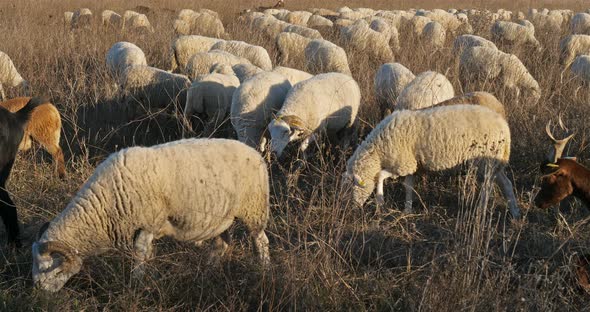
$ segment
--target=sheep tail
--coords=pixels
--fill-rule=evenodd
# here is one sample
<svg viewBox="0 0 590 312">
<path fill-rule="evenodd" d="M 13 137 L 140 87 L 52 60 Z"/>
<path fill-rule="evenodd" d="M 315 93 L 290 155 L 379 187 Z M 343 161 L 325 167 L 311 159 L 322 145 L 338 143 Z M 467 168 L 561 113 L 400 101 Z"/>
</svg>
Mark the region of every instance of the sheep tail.
<svg viewBox="0 0 590 312">
<path fill-rule="evenodd" d="M 29 101 L 25 106 L 15 113 L 15 114 L 17 118 L 21 124 L 26 124 L 29 120 L 30 116 L 32 112 L 36 107 L 40 105 L 48 102 L 48 100 L 44 98 L 40 97 L 34 97 L 29 100 Z"/>
</svg>

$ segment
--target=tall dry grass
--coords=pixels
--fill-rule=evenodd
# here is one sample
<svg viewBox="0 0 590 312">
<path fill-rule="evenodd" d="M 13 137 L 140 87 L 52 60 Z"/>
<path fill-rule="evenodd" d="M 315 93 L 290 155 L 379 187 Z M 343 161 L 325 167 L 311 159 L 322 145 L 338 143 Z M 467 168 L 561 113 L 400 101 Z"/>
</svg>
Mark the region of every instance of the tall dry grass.
<svg viewBox="0 0 590 312">
<path fill-rule="evenodd" d="M 539 176 L 537 167 L 547 144 L 541 132 L 547 120 L 563 113 L 569 127 L 578 131 L 568 152 L 584 161 L 588 155 L 588 102 L 576 82 L 565 76 L 563 82 L 557 61 L 559 38 L 566 34 L 538 34 L 545 48 L 541 54 L 501 47 L 519 56 L 542 86 L 543 95 L 539 103 L 515 102 L 503 90 L 490 85 L 484 87 L 505 102 L 513 139 L 510 172 L 526 222 L 512 225 L 501 195 L 485 196 L 481 191 L 494 188 L 487 178 L 481 186 L 468 166 L 463 171 L 467 174 L 445 173 L 430 174 L 416 180 L 415 215 L 402 215 L 403 189 L 398 183 L 387 183 L 385 215 L 375 215 L 372 202 L 361 211 L 346 200 L 348 191 L 339 183 L 350 150 L 314 148 L 314 157 L 303 169 L 296 163 L 271 165 L 271 220 L 267 231 L 271 242 L 272 265 L 268 271 L 261 270 L 242 226 L 232 227 L 232 247 L 220 265 L 208 263 L 207 249 L 167 239 L 157 242 L 157 257 L 149 263 L 149 277 L 140 282 L 130 280 L 131 261 L 127 250 L 87 259 L 82 270 L 58 294 L 45 294 L 31 287 L 31 252 L 26 248 L 17 251 L 2 249 L 0 284 L 0 311 L 42 310 L 61 311 L 95 310 L 172 311 L 201 310 L 299 310 L 510 311 L 587 310 L 589 296 L 577 288 L 573 268 L 574 255 L 589 252 L 588 210 L 575 201 L 570 201 L 561 212 L 537 210 L 530 205 Z M 178 124 L 172 115 L 126 121 L 113 81 L 105 71 L 104 56 L 113 43 L 126 39 L 143 48 L 150 64 L 167 70 L 175 9 L 208 7 L 221 13 L 231 38 L 264 46 L 276 61 L 275 42 L 246 30 L 236 22 L 236 13 L 245 8 L 270 4 L 266 1 L 244 1 L 228 5 L 228 1 L 210 1 L 205 4 L 181 0 L 159 1 L 26 1 L 0 4 L 0 49 L 11 56 L 23 76 L 30 80 L 35 94 L 48 94 L 60 110 L 64 123 L 62 145 L 67 152 L 69 179 L 61 182 L 54 177 L 50 158 L 42 152 L 20 154 L 9 184 L 25 229 L 24 238 L 30 242 L 41 223 L 56 216 L 107 153 L 135 144 L 154 144 L 178 137 Z M 89 31 L 66 32 L 62 23 L 63 11 L 89 6 L 97 16 L 105 8 L 121 11 L 141 5 L 152 8 L 147 14 L 157 31 L 153 35 L 138 35 L 107 31 L 96 25 Z M 521 9 L 531 6 L 564 7 L 578 10 L 585 6 L 584 1 L 460 1 L 336 1 L 303 1 L 288 3 L 290 9 L 318 7 L 431 8 L 452 6 Z M 423 48 L 415 38 L 401 37 L 402 48 L 395 58 L 416 73 L 431 69 L 446 74 L 459 94 L 462 90 L 458 77 L 458 67 L 449 42 L 444 50 L 434 53 Z M 359 52 L 349 51 L 350 66 L 363 94 L 361 117 L 364 136 L 381 118 L 382 111 L 373 98 L 373 76 L 379 66 Z M 338 43 L 337 33 L 324 32 L 326 38 Z M 477 33 L 489 38 L 486 26 L 476 27 Z"/>
</svg>

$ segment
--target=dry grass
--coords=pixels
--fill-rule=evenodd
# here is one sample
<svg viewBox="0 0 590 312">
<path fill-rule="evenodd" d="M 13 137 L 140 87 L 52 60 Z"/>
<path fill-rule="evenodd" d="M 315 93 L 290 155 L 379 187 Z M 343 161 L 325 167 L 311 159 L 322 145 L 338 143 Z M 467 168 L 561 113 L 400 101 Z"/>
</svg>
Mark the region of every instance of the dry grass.
<svg viewBox="0 0 590 312">
<path fill-rule="evenodd" d="M 567 77 L 560 83 L 561 70 L 557 64 L 559 35 L 541 35 L 539 39 L 546 48 L 540 55 L 514 50 L 538 80 L 544 93 L 539 103 L 515 103 L 501 90 L 485 86 L 505 103 L 513 135 L 513 149 L 510 170 L 525 219 L 524 224 L 511 224 L 502 197 L 483 198 L 470 175 L 436 174 L 417 180 L 417 215 L 406 216 L 399 213 L 403 197 L 401 185 L 389 182 L 386 189 L 387 215 L 375 216 L 372 203 L 361 211 L 343 199 L 346 192 L 339 183 L 345 160 L 351 150 L 319 152 L 303 171 L 287 165 L 272 165 L 272 217 L 268 230 L 271 246 L 272 268 L 261 272 L 241 226 L 232 227 L 233 245 L 220 267 L 207 264 L 206 250 L 167 239 L 157 243 L 157 258 L 150 262 L 151 277 L 139 283 L 130 280 L 131 259 L 122 252 L 87 259 L 82 270 L 57 294 L 44 294 L 32 288 L 30 249 L 14 251 L 2 249 L 0 284 L 0 310 L 12 311 L 29 310 L 125 310 L 144 311 L 163 310 L 297 310 L 508 311 L 588 310 L 588 294 L 577 288 L 573 266 L 575 254 L 590 252 L 588 210 L 574 200 L 564 205 L 563 211 L 540 211 L 530 205 L 538 175 L 537 166 L 547 145 L 541 132 L 546 121 L 562 112 L 569 126 L 578 131 L 569 152 L 584 161 L 588 156 L 588 103 L 576 83 Z M 168 47 L 173 37 L 172 29 L 173 11 L 182 8 L 201 8 L 201 4 L 182 0 L 140 2 L 153 9 L 148 15 L 157 32 L 152 35 L 138 36 L 102 30 L 98 25 L 91 31 L 70 33 L 62 28 L 62 12 L 87 5 L 97 16 L 103 8 L 119 11 L 140 5 L 139 1 L 26 1 L 3 4 L 0 10 L 0 49 L 10 55 L 24 77 L 29 78 L 36 94 L 48 94 L 60 110 L 65 124 L 62 145 L 67 153 L 69 180 L 58 181 L 52 171 L 51 158 L 42 152 L 20 154 L 9 184 L 29 241 L 41 223 L 58 215 L 99 161 L 113 151 L 134 144 L 154 144 L 178 137 L 178 123 L 168 116 L 131 121 L 124 120 L 113 83 L 104 66 L 104 55 L 113 42 L 124 40 L 135 42 L 145 51 L 149 64 L 165 69 L 169 67 Z M 449 48 L 432 55 L 411 38 L 404 38 L 396 59 L 415 72 L 431 69 L 446 74 L 460 93 L 457 65 Z M 378 65 L 359 53 L 349 55 L 351 68 L 363 92 L 362 122 L 364 134 L 382 118 L 372 94 L 373 77 Z M 262 0 L 243 1 L 230 9 L 227 0 L 208 1 L 206 7 L 221 12 L 231 38 L 262 45 L 276 58 L 274 43 L 235 24 L 238 10 L 270 3 Z M 417 4 L 410 1 L 359 0 L 354 2 L 334 1 L 293 1 L 291 9 L 317 7 L 336 8 L 340 6 L 384 8 L 447 8 L 456 1 L 431 1 Z M 462 1 L 460 7 L 523 9 L 529 5 L 581 9 L 585 1 Z M 326 33 L 328 39 L 337 41 L 337 35 Z M 475 27 L 486 38 L 484 27 Z"/>
</svg>

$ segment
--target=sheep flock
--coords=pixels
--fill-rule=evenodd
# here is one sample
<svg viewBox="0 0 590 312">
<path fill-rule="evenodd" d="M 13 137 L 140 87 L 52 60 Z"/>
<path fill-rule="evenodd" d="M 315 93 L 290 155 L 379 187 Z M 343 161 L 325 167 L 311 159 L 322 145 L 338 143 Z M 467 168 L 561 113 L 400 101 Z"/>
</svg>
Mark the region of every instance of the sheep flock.
<svg viewBox="0 0 590 312">
<path fill-rule="evenodd" d="M 231 8 L 221 3 L 86 4 L 76 8 L 75 1 L 53 6 L 28 0 L 0 10 L 6 30 L 0 34 L 0 198 L 2 271 L 0 292 L 5 310 L 46 310 L 63 305 L 68 310 L 425 310 L 585 310 L 590 300 L 590 170 L 585 169 L 590 152 L 590 5 L 570 0 L 547 9 L 533 2 L 511 8 L 409 8 L 396 2 L 369 4 L 298 3 L 288 0 L 260 6 L 243 3 Z M 547 209 L 538 193 L 547 196 L 551 181 L 561 181 L 559 203 Z M 559 166 L 573 161 L 581 167 L 574 177 Z"/>
</svg>

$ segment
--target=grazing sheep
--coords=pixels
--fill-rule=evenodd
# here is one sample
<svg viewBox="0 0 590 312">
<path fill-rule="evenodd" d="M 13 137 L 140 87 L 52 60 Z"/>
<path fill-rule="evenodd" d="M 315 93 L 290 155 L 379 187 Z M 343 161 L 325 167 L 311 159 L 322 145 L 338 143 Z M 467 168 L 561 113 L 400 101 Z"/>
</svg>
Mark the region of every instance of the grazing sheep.
<svg viewBox="0 0 590 312">
<path fill-rule="evenodd" d="M 535 37 L 534 26 L 527 21 L 520 21 L 520 24 L 504 21 L 496 21 L 491 28 L 492 39 L 497 43 L 501 43 L 510 44 L 514 46 L 519 46 L 529 44 L 538 49 L 541 48 L 540 44 Z"/>
<path fill-rule="evenodd" d="M 193 82 L 188 90 L 186 97 L 186 104 L 184 110 L 185 119 L 189 120 L 194 113 L 200 116 L 206 122 L 208 119 L 208 123 L 205 129 L 205 133 L 211 133 L 211 131 L 218 127 L 228 114 L 231 108 L 232 98 L 233 93 L 240 84 L 240 82 L 234 74 L 232 69 L 225 65 L 232 73 L 230 74 L 224 74 L 215 72 L 198 78 Z"/>
<path fill-rule="evenodd" d="M 423 16 L 419 16 L 417 15 L 413 17 L 408 21 L 408 26 L 410 30 L 411 34 L 411 37 L 419 38 L 421 35 L 425 26 L 432 21 L 431 19 Z"/>
<path fill-rule="evenodd" d="M 212 46 L 222 40 L 220 39 L 207 37 L 196 35 L 190 35 L 186 36 L 180 36 L 174 40 L 171 46 L 171 67 L 170 71 L 175 72 L 179 72 L 186 73 L 186 67 L 191 57 L 195 54 L 203 52 L 208 52 Z"/>
<path fill-rule="evenodd" d="M 578 55 L 590 55 L 590 35 L 569 35 L 560 42 L 560 64 L 568 67 Z"/>
<path fill-rule="evenodd" d="M 398 29 L 390 25 L 384 18 L 376 17 L 372 17 L 370 21 L 369 27 L 375 31 L 380 33 L 384 33 L 390 37 L 389 44 L 393 51 L 399 51 L 400 47 L 399 36 Z"/>
<path fill-rule="evenodd" d="M 334 21 L 334 25 L 335 29 L 340 29 L 344 27 L 347 27 L 355 23 L 355 20 L 353 20 L 340 18 Z"/>
<path fill-rule="evenodd" d="M 573 17 L 570 23 L 571 27 L 571 30 L 572 34 L 581 34 L 590 35 L 590 14 L 586 13 L 578 13 L 573 16 Z"/>
<path fill-rule="evenodd" d="M 573 75 L 579 79 L 586 84 L 590 84 L 590 55 L 581 55 L 577 56 L 571 65 L 570 69 Z"/>
<path fill-rule="evenodd" d="M 398 97 L 394 107 L 398 110 L 408 109 L 413 110 L 425 108 L 454 97 L 454 88 L 448 79 L 442 74 L 432 71 L 427 71 L 420 74 L 405 87 Z"/>
<path fill-rule="evenodd" d="M 454 35 L 465 34 L 469 34 L 473 32 L 473 29 L 466 17 L 460 19 L 458 16 L 454 15 L 442 10 L 434 10 L 431 12 L 426 12 L 423 14 L 416 14 L 418 15 L 422 15 L 428 18 L 432 21 L 438 22 L 448 33 Z"/>
<path fill-rule="evenodd" d="M 309 79 L 313 77 L 314 76 L 306 72 L 291 68 L 279 66 L 273 69 L 272 72 L 280 74 L 287 78 L 291 85 L 293 86 L 298 83 L 305 80 Z"/>
<path fill-rule="evenodd" d="M 221 64 L 231 66 L 239 64 L 251 64 L 247 59 L 239 57 L 227 52 L 218 50 L 212 50 L 208 52 L 202 52 L 194 54 L 189 60 L 186 67 L 186 73 L 191 80 L 195 79 L 199 76 L 209 74 L 214 66 L 217 64 Z"/>
<path fill-rule="evenodd" d="M 561 29 L 564 19 L 564 18 L 561 14 L 557 13 L 549 14 L 547 15 L 538 13 L 528 17 L 530 21 L 534 26 L 536 33 L 544 33 L 548 34 L 553 33 L 561 33 Z"/>
<path fill-rule="evenodd" d="M 255 19 L 254 20 L 251 27 L 253 32 L 261 33 L 271 40 L 275 40 L 280 33 L 287 27 L 291 25 L 278 19 L 272 16 L 263 16 Z"/>
<path fill-rule="evenodd" d="M 78 9 L 73 13 L 71 23 L 71 28 L 74 29 L 88 28 L 91 26 L 93 17 L 91 10 L 87 8 L 80 8 L 82 9 Z"/>
<path fill-rule="evenodd" d="M 264 153 L 267 140 L 265 136 L 267 126 L 275 114 L 280 110 L 287 95 L 292 86 L 284 76 L 273 72 L 263 72 L 242 83 L 236 90 L 232 98 L 230 120 L 237 134 L 239 141 L 259 150 Z"/>
<path fill-rule="evenodd" d="M 462 54 L 463 50 L 468 48 L 480 46 L 494 49 L 498 50 L 497 49 L 496 45 L 492 42 L 482 37 L 474 35 L 463 35 L 456 37 L 454 41 L 453 46 L 452 54 L 458 57 Z"/>
<path fill-rule="evenodd" d="M 148 19 L 146 15 L 142 14 L 137 14 L 132 16 L 128 20 L 124 20 L 122 28 L 127 30 L 142 33 L 154 33 L 154 29 Z"/>
<path fill-rule="evenodd" d="M 102 25 L 104 26 L 108 26 L 113 28 L 118 29 L 122 27 L 122 19 L 121 15 L 120 15 L 115 12 L 111 10 L 105 10 L 101 13 L 102 21 Z"/>
<path fill-rule="evenodd" d="M 180 241 L 192 241 L 197 244 L 215 237 L 218 255 L 222 255 L 228 245 L 223 233 L 238 219 L 244 223 L 249 231 L 260 257 L 261 265 L 266 266 L 270 261 L 268 241 L 264 231 L 269 217 L 269 179 L 265 162 L 255 150 L 237 141 L 221 139 L 187 139 L 150 147 L 131 147 L 113 154 L 101 163 L 61 214 L 51 221 L 32 247 L 34 284 L 47 291 L 55 292 L 61 289 L 70 277 L 79 272 L 84 258 L 102 253 L 111 248 L 127 250 L 131 249 L 138 266 L 133 273 L 137 278 L 143 274 L 143 263 L 151 258 L 153 251 L 152 240 L 168 235 Z"/>
<path fill-rule="evenodd" d="M 445 106 L 454 105 L 465 104 L 478 105 L 483 106 L 497 113 L 506 119 L 506 114 L 504 106 L 495 96 L 487 92 L 477 91 L 464 94 L 465 95 L 456 96 L 452 98 L 438 103 L 432 106 L 433 107 Z"/>
<path fill-rule="evenodd" d="M 23 89 L 25 94 L 28 95 L 30 92 L 30 87 L 28 81 L 24 80 L 17 70 L 14 64 L 8 55 L 0 50 L 0 93 L 1 97 L 0 101 L 4 101 L 6 98 L 4 87 L 9 87 L 11 88 L 18 87 Z"/>
<path fill-rule="evenodd" d="M 336 135 L 346 136 L 348 131 L 352 129 L 355 123 L 360 103 L 361 96 L 359 87 L 355 80 L 347 75 L 339 73 L 328 73 L 318 75 L 297 84 L 289 91 L 282 107 L 278 113 L 276 118 L 270 122 L 268 127 L 271 137 L 271 149 L 279 158 L 288 143 L 298 140 L 302 140 L 299 149 L 305 156 L 305 152 L 310 143 L 314 142 L 318 136 L 325 133 L 331 136 Z"/>
<path fill-rule="evenodd" d="M 122 20 L 123 18 L 122 25 L 122 29 L 126 29 L 124 28 L 130 23 L 132 18 L 137 16 L 142 15 L 139 13 L 131 10 L 127 10 L 123 13 Z"/>
<path fill-rule="evenodd" d="M 284 32 L 278 35 L 276 40 L 277 44 L 277 48 L 279 52 L 278 58 L 279 60 L 279 64 L 285 65 L 290 64 L 304 66 L 305 62 L 305 50 L 306 46 L 313 40 L 295 33 Z"/>
<path fill-rule="evenodd" d="M 59 113 L 55 106 L 50 101 L 40 102 L 42 100 L 35 100 L 39 102 L 30 114 L 29 121 L 24 130 L 24 134 L 19 149 L 25 151 L 30 149 L 32 140 L 38 142 L 53 158 L 55 165 L 55 170 L 58 176 L 63 179 L 66 175 L 65 163 L 63 152 L 59 144 L 61 132 L 61 118 Z M 20 110 L 28 104 L 32 99 L 31 97 L 18 97 L 0 103 L 0 107 L 14 113 Z"/>
<path fill-rule="evenodd" d="M 210 50 L 219 50 L 227 52 L 232 54 L 236 56 L 244 58 L 248 60 L 254 65 L 266 71 L 272 70 L 272 63 L 268 53 L 266 49 L 260 46 L 252 45 L 242 41 L 219 41 L 212 46 Z"/>
<path fill-rule="evenodd" d="M 313 13 L 305 11 L 292 11 L 287 14 L 285 18 L 285 21 L 291 24 L 303 26 L 307 26 L 309 20 L 313 14 Z"/>
<path fill-rule="evenodd" d="M 496 49 L 481 47 L 472 47 L 464 50 L 461 56 L 459 65 L 460 73 L 459 77 L 464 90 L 468 90 L 468 85 L 474 82 L 478 85 L 487 81 L 494 81 L 504 88 L 511 92 L 511 95 L 517 102 L 521 95 L 527 97 L 531 97 L 534 103 L 538 101 L 541 95 L 541 90 L 539 84 L 530 74 L 526 68 L 518 58 L 514 55 L 505 53 Z"/>
<path fill-rule="evenodd" d="M 7 239 L 9 244 L 13 244 L 20 248 L 21 245 L 19 235 L 20 231 L 16 208 L 15 204 L 12 201 L 6 188 L 6 184 L 11 172 L 19 146 L 23 139 L 25 127 L 29 120 L 32 112 L 38 105 L 44 102 L 41 98 L 33 98 L 23 108 L 14 113 L 10 112 L 4 108 L 0 108 L 0 216 L 4 224 L 7 234 Z"/>
<path fill-rule="evenodd" d="M 348 63 L 346 52 L 340 47 L 329 41 L 321 39 L 317 39 L 312 41 L 305 47 L 305 71 L 315 74 L 333 72 L 342 73 L 351 76 L 351 72 Z"/>
<path fill-rule="evenodd" d="M 308 21 L 307 26 L 308 27 L 315 29 L 332 28 L 334 24 L 333 23 L 332 21 L 320 15 L 314 15 L 310 17 Z"/>
<path fill-rule="evenodd" d="M 315 29 L 309 28 L 303 26 L 295 25 L 289 25 L 282 29 L 283 32 L 294 33 L 295 33 L 310 39 L 323 39 L 323 38 L 319 31 Z"/>
<path fill-rule="evenodd" d="M 388 63 L 381 66 L 375 75 L 374 85 L 374 89 L 377 101 L 384 104 L 387 103 L 395 103 L 398 97 L 406 86 L 415 78 L 415 75 L 408 69 L 400 63 Z"/>
<path fill-rule="evenodd" d="M 234 73 L 237 77 L 241 84 L 242 83 L 251 78 L 257 74 L 265 71 L 258 67 L 251 64 L 245 63 L 242 64 L 238 64 L 234 65 L 231 67 Z"/>
<path fill-rule="evenodd" d="M 442 25 L 436 21 L 432 21 L 427 24 L 423 29 L 422 35 L 422 39 L 425 44 L 432 49 L 439 50 L 443 48 L 446 41 L 446 31 Z"/>
<path fill-rule="evenodd" d="M 64 12 L 64 27 L 67 28 L 67 27 L 71 28 L 72 26 L 72 22 L 74 13 L 69 11 L 65 11 L 67 12 Z"/>
<path fill-rule="evenodd" d="M 127 96 L 127 105 L 131 105 L 130 101 L 135 102 L 141 106 L 136 109 L 133 113 L 141 114 L 145 111 L 150 112 L 154 110 L 160 110 L 172 106 L 173 110 L 180 109 L 180 105 L 186 103 L 186 95 L 187 91 L 190 86 L 190 80 L 184 75 L 170 73 L 163 70 L 147 66 L 135 65 L 127 68 L 123 74 L 121 82 L 122 88 Z"/>
<path fill-rule="evenodd" d="M 414 175 L 418 170 L 437 171 L 452 169 L 466 162 L 477 161 L 491 161 L 494 176 L 508 202 L 512 216 L 518 220 L 520 214 L 510 180 L 506 176 L 504 168 L 509 162 L 511 137 L 509 126 L 503 117 L 485 107 L 470 105 L 452 105 L 414 111 L 406 110 L 394 112 L 379 123 L 356 150 L 353 155 L 347 162 L 346 178 L 353 181 L 353 200 L 362 206 L 376 187 L 376 200 L 381 206 L 384 202 L 383 191 L 383 181 L 388 178 L 406 177 L 403 182 L 406 192 L 405 213 L 412 213 L 412 203 Z"/>
<path fill-rule="evenodd" d="M 374 60 L 381 63 L 393 61 L 393 52 L 389 44 L 391 36 L 391 33 L 380 33 L 370 28 L 368 23 L 364 20 L 359 20 L 352 25 L 341 29 L 340 38 L 344 45 L 350 49 L 366 55 L 370 60 Z"/>
<path fill-rule="evenodd" d="M 205 12 L 197 13 L 193 11 L 193 13 L 180 16 L 174 22 L 174 29 L 177 35 L 197 35 L 218 38 L 222 38 L 225 33 L 225 29 L 220 19 L 216 16 Z"/>
<path fill-rule="evenodd" d="M 146 57 L 144 53 L 139 47 L 134 44 L 127 42 L 117 42 L 111 47 L 107 53 L 106 58 L 106 63 L 109 70 L 112 76 L 118 78 L 123 74 L 127 67 L 135 65 L 147 65 Z"/>
</svg>

